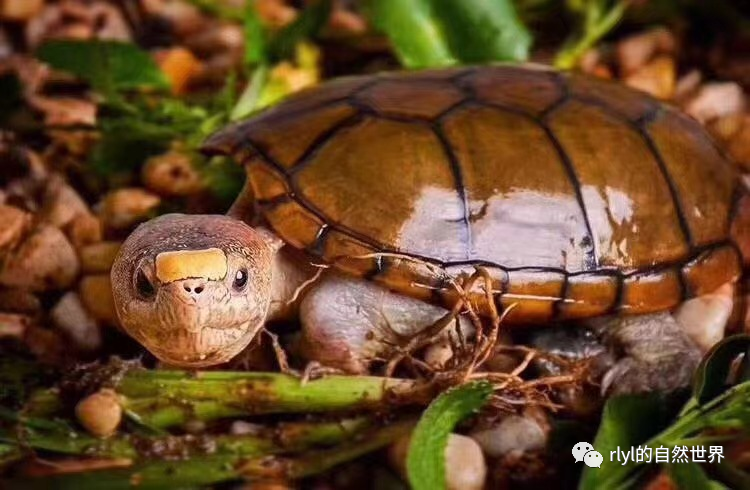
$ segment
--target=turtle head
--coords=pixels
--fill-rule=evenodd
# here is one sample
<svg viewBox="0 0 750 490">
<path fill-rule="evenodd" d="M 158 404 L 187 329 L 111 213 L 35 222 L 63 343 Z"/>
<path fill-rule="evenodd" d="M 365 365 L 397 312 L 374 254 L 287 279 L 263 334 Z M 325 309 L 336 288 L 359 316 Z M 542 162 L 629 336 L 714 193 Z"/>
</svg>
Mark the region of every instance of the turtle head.
<svg viewBox="0 0 750 490">
<path fill-rule="evenodd" d="M 163 362 L 181 367 L 201 367 L 228 361 L 248 345 L 263 324 L 269 307 L 274 249 L 264 235 L 241 221 L 226 216 L 167 214 L 139 226 L 125 241 L 113 265 L 111 275 L 113 295 L 118 316 L 124 329 Z"/>
</svg>

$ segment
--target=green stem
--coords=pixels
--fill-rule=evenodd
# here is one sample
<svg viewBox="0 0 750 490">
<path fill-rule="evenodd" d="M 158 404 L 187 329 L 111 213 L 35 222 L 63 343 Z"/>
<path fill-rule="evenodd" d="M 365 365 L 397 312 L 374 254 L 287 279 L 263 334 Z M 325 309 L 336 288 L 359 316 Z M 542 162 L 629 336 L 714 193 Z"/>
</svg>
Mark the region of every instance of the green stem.
<svg viewBox="0 0 750 490">
<path fill-rule="evenodd" d="M 24 478 L 9 483 L 15 488 L 98 489 L 129 489 L 136 485 L 139 489 L 184 488 L 194 488 L 242 478 L 253 480 L 270 478 L 293 479 L 309 476 L 322 472 L 334 466 L 385 446 L 406 434 L 414 427 L 414 421 L 405 421 L 392 424 L 363 435 L 354 442 L 337 446 L 331 449 L 306 453 L 296 458 L 259 458 L 207 456 L 196 457 L 180 461 L 155 461 L 120 469 L 93 471 L 42 478 Z"/>
<path fill-rule="evenodd" d="M 127 435 L 103 439 L 98 439 L 76 431 L 39 431 L 27 427 L 18 434 L 14 431 L 0 433 L 0 442 L 30 448 L 58 453 L 111 459 L 128 458 L 136 460 L 188 458 L 206 456 L 249 457 L 264 456 L 299 451 L 318 445 L 336 444 L 348 439 L 372 425 L 371 420 L 364 418 L 355 418 L 336 422 L 314 423 L 293 423 L 281 424 L 274 428 L 265 428 L 259 435 L 198 435 L 143 437 Z"/>
<path fill-rule="evenodd" d="M 628 5 L 627 0 L 620 0 L 604 15 L 596 7 L 588 7 L 583 32 L 581 37 L 567 42 L 556 56 L 554 63 L 555 67 L 562 69 L 571 69 L 576 66 L 581 57 L 619 23 L 623 16 Z"/>
<path fill-rule="evenodd" d="M 388 425 L 368 434 L 364 434 L 355 441 L 337 446 L 327 450 L 312 452 L 298 458 L 289 459 L 278 465 L 269 465 L 267 460 L 250 460 L 238 469 L 247 478 L 263 478 L 298 479 L 318 474 L 344 462 L 349 461 L 393 443 L 401 437 L 410 433 L 416 424 L 415 420 L 408 420 Z"/>
<path fill-rule="evenodd" d="M 115 388 L 124 398 L 124 408 L 137 417 L 139 421 L 149 426 L 164 427 L 178 425 L 193 419 L 206 421 L 243 415 L 277 413 L 306 413 L 383 408 L 387 401 L 405 399 L 398 396 L 414 388 L 415 382 L 375 377 L 333 376 L 303 383 L 300 379 L 289 375 L 274 373 L 253 373 L 209 372 L 193 374 L 179 371 L 130 371 Z"/>
<path fill-rule="evenodd" d="M 282 413 L 315 413 L 335 411 L 375 410 L 384 408 L 390 404 L 426 404 L 430 398 L 427 392 L 416 391 L 418 385 L 414 381 L 389 378 L 360 376 L 331 376 L 303 383 L 299 378 L 279 373 L 213 372 L 188 373 L 181 371 L 157 371 L 133 370 L 126 373 L 114 387 L 122 397 L 123 407 L 127 415 L 140 423 L 153 428 L 173 427 L 192 420 L 209 421 L 223 418 L 259 414 Z M 45 412 L 56 405 L 53 401 L 58 395 L 50 390 L 33 398 L 38 406 L 45 407 Z"/>
<path fill-rule="evenodd" d="M 232 109 L 229 117 L 230 121 L 237 121 L 247 117 L 257 109 L 264 88 L 267 84 L 269 75 L 269 67 L 265 64 L 259 64 L 254 70 L 251 77 L 233 109 Z"/>
</svg>

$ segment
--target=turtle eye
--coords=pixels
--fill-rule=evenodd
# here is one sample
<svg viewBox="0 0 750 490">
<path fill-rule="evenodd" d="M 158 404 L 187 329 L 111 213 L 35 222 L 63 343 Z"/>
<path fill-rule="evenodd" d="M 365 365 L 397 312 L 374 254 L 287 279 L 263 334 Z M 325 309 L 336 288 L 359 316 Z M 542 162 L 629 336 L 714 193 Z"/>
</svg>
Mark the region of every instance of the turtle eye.
<svg viewBox="0 0 750 490">
<path fill-rule="evenodd" d="M 142 267 L 138 269 L 135 280 L 135 288 L 139 296 L 143 299 L 150 299 L 154 297 L 156 292 L 153 284 L 148 277 L 144 271 Z"/>
<path fill-rule="evenodd" d="M 233 283 L 233 288 L 237 291 L 242 291 L 247 284 L 248 278 L 248 274 L 247 270 L 243 268 L 238 270 L 235 275 Z"/>
</svg>

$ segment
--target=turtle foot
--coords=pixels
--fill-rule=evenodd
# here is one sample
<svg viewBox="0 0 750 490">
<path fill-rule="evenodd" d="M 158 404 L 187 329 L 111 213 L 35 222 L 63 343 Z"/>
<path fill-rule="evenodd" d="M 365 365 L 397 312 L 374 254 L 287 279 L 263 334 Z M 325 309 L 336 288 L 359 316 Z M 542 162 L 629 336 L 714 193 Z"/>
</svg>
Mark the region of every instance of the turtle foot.
<svg viewBox="0 0 750 490">
<path fill-rule="evenodd" d="M 669 313 L 663 313 L 626 317 L 611 318 L 595 326 L 604 341 L 621 354 L 618 359 L 602 378 L 601 389 L 603 395 L 628 394 L 651 392 L 655 391 L 668 392 L 688 386 L 701 357 L 701 351 Z"/>
</svg>

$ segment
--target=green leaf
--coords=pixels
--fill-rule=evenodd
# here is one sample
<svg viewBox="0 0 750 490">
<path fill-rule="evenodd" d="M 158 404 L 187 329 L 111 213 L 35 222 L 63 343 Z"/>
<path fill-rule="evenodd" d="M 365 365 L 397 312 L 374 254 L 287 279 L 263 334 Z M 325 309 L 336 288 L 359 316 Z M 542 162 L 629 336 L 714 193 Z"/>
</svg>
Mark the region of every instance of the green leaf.
<svg viewBox="0 0 750 490">
<path fill-rule="evenodd" d="M 134 170 L 139 168 L 147 158 L 164 152 L 169 146 L 170 141 L 175 137 L 175 133 L 168 128 L 155 125 L 143 120 L 124 118 L 103 121 L 101 136 L 89 155 L 89 165 L 93 172 L 99 176 L 107 177 L 111 183 L 127 176 Z"/>
<path fill-rule="evenodd" d="M 240 96 L 236 104 L 229 114 L 229 120 L 234 121 L 243 119 L 251 114 L 259 108 L 259 102 L 262 93 L 268 81 L 269 69 L 267 64 L 261 64 L 254 70 L 251 78 L 248 82 L 243 92 Z"/>
<path fill-rule="evenodd" d="M 390 40 L 396 55 L 403 66 L 410 68 L 420 68 L 446 66 L 455 65 L 458 61 L 452 53 L 442 30 L 442 25 L 435 16 L 429 0 L 370 0 L 367 5 L 368 16 L 375 27 L 387 35 Z"/>
<path fill-rule="evenodd" d="M 718 482 L 712 480 L 711 481 L 698 463 L 690 462 L 688 463 L 682 463 L 666 465 L 671 478 L 678 488 L 683 488 L 693 490 L 717 490 L 728 488 Z"/>
<path fill-rule="evenodd" d="M 445 489 L 445 450 L 449 435 L 457 423 L 478 410 L 487 400 L 492 392 L 492 386 L 485 382 L 477 382 L 467 384 L 445 392 L 433 401 L 423 414 L 412 435 L 406 463 L 409 482 L 414 490 L 438 490 Z"/>
<path fill-rule="evenodd" d="M 729 386 L 727 381 L 732 364 L 737 357 L 750 349 L 750 335 L 740 334 L 727 337 L 713 347 L 704 357 L 695 374 L 693 390 L 693 395 L 697 402 L 701 405 L 723 393 Z"/>
<path fill-rule="evenodd" d="M 268 61 L 267 43 L 266 39 L 267 33 L 258 14 L 257 10 L 252 1 L 248 1 L 245 11 L 244 22 L 245 52 L 244 58 L 245 62 L 248 66 L 254 66 Z"/>
<path fill-rule="evenodd" d="M 627 481 L 632 477 L 630 474 L 634 468 L 630 465 L 622 466 L 619 462 L 611 463 L 610 452 L 619 448 L 625 451 L 646 441 L 666 426 L 670 416 L 669 404 L 664 396 L 659 394 L 648 395 L 624 395 L 610 398 L 605 405 L 601 422 L 593 446 L 605 458 L 601 468 L 585 468 L 579 486 L 579 490 L 591 490 L 601 488 L 615 488 L 615 482 Z M 571 454 L 568 455 L 572 465 L 574 460 Z"/>
<path fill-rule="evenodd" d="M 438 18 L 442 20 L 443 29 L 452 51 L 462 63 L 479 63 L 495 61 L 525 61 L 528 57 L 532 38 L 529 32 L 519 18 L 512 0 L 432 0 L 432 6 Z"/>
<path fill-rule="evenodd" d="M 498 61 L 522 61 L 528 58 L 531 36 L 519 18 L 511 0 L 414 0 L 407 2 L 400 0 L 371 0 L 367 5 L 368 16 L 375 26 L 388 36 L 399 59 L 404 66 L 411 68 L 421 68 L 453 65 L 459 63 L 478 63 Z"/>
<path fill-rule="evenodd" d="M 319 0 L 304 9 L 292 23 L 284 27 L 271 41 L 269 50 L 274 60 L 289 59 L 293 57 L 295 53 L 295 48 L 299 42 L 316 37 L 327 24 L 332 8 L 332 4 L 331 0 Z"/>
<path fill-rule="evenodd" d="M 227 207 L 234 201 L 239 194 L 243 185 L 245 176 L 244 169 L 229 158 L 215 158 L 201 168 L 202 175 L 210 191 L 221 203 Z"/>
<path fill-rule="evenodd" d="M 142 50 L 134 44 L 110 41 L 92 40 L 87 41 L 67 40 L 49 41 L 38 49 L 37 57 L 56 69 L 70 73 L 90 83 L 94 89 L 106 96 L 115 96 L 117 91 L 144 88 L 165 89 L 169 87 L 168 80 L 148 52 Z"/>
</svg>

